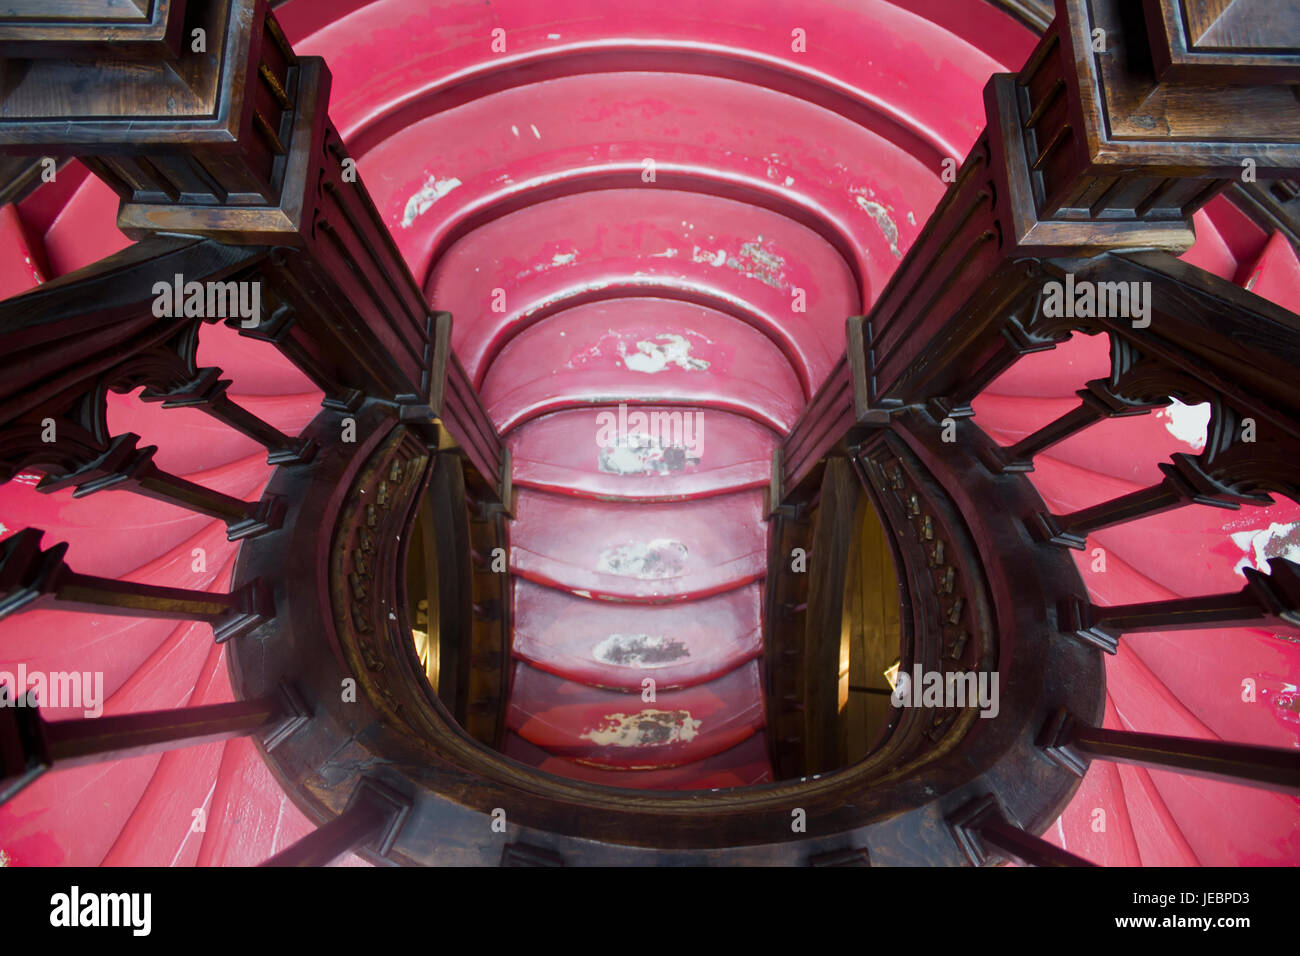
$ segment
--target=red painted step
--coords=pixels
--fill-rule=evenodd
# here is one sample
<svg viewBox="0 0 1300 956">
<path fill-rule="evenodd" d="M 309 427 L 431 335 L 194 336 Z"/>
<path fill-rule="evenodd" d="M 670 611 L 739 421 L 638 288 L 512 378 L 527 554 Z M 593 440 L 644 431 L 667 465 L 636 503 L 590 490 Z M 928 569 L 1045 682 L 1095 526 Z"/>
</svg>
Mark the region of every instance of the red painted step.
<svg viewBox="0 0 1300 956">
<path fill-rule="evenodd" d="M 659 770 L 607 770 L 551 755 L 513 733 L 508 734 L 503 753 L 513 759 L 547 773 L 604 786 L 648 790 L 688 790 L 723 789 L 769 783 L 772 779 L 765 734 L 759 732 L 728 750 L 696 762 Z"/>
<path fill-rule="evenodd" d="M 743 415 L 778 431 L 789 431 L 803 404 L 803 390 L 788 360 L 765 335 L 725 313 L 683 302 L 663 299 L 635 299 L 579 306 L 530 326 L 502 349 L 485 376 L 482 389 L 484 405 L 504 433 L 542 414 L 571 406 L 630 402 L 654 404 L 704 405 Z"/>
<path fill-rule="evenodd" d="M 681 690 L 656 691 L 654 702 L 645 702 L 644 695 L 591 687 L 544 673 L 521 662 L 516 665 L 507 720 L 508 726 L 526 740 L 555 755 L 593 765 L 614 768 L 665 768 L 699 761 L 725 751 L 756 733 L 764 725 L 761 686 L 757 662 L 751 662 L 712 682 Z"/>
<path fill-rule="evenodd" d="M 593 498 L 648 501 L 696 498 L 766 485 L 770 479 L 771 453 L 778 440 L 774 432 L 747 419 L 721 411 L 690 406 L 611 406 L 556 412 L 530 422 L 512 433 L 509 440 L 513 462 L 513 480 L 517 486 Z"/>
<path fill-rule="evenodd" d="M 518 578 L 515 583 L 514 654 L 538 669 L 591 685 L 641 692 L 643 679 L 653 678 L 659 688 L 672 688 L 698 684 L 719 677 L 761 654 L 760 587 L 755 583 L 699 601 L 649 606 L 588 600 Z"/>
<path fill-rule="evenodd" d="M 801 385 L 816 384 L 821 334 L 831 358 L 842 348 L 842 316 L 867 310 L 941 195 L 940 157 L 963 155 L 983 124 L 981 92 L 990 72 L 1017 68 L 1037 40 L 988 0 L 877 0 L 800 8 L 808 51 L 792 53 L 789 30 L 763 28 L 769 10 L 751 0 L 720 0 L 701 18 L 673 15 L 657 0 L 627 0 L 594 16 L 587 0 L 419 3 L 414 0 L 286 0 L 276 11 L 299 54 L 325 56 L 334 77 L 331 113 L 433 307 L 452 307 L 460 356 L 493 355 L 516 330 L 558 317 L 583 296 L 650 291 L 729 298 L 719 311 L 768 337 Z M 0 854 L 12 864 L 255 864 L 311 828 L 245 740 L 45 775 L 0 811 Z M 1295 802 L 1241 788 L 1098 762 L 1047 837 L 1103 865 L 1293 864 L 1300 856 Z M 1296 746 L 1298 645 L 1261 630 L 1240 629 L 1127 637 L 1109 667 L 1105 726 Z M 44 613 L 0 622 L 4 662 L 103 669 L 119 708 L 231 700 L 224 663 L 205 626 Z M 221 526 L 109 492 L 80 500 L 0 489 L 0 537 L 30 523 L 50 529 L 46 540 L 74 540 L 70 561 L 81 570 L 184 584 L 197 546 L 209 548 L 205 587 L 229 569 Z M 1234 569 L 1292 548 L 1295 521 L 1280 506 L 1265 512 L 1186 509 L 1205 525 L 1160 525 L 1147 539 L 1100 532 L 1107 570 L 1094 570 L 1089 552 L 1075 554 L 1094 601 L 1154 600 L 1241 578 Z M 566 439 L 585 409 L 532 419 L 514 434 L 518 483 L 564 494 L 642 500 L 734 490 L 741 476 L 707 460 L 728 426 L 711 429 L 703 461 L 671 475 L 610 475 Z M 1155 461 L 1170 451 L 1167 414 L 1105 427 L 1051 450 L 1034 477 L 1060 507 L 1146 482 Z M 19 206 L 27 234 L 56 277 L 126 245 L 114 224 L 118 198 L 74 162 Z M 1073 391 L 1107 372 L 1105 340 L 1078 336 L 1068 347 L 1025 358 L 977 400 L 977 423 L 1009 444 L 1074 404 Z M 1295 253 L 1277 236 L 1270 241 L 1220 197 L 1196 217 L 1198 242 L 1186 260 L 1237 280 L 1295 310 Z M 767 779 L 763 733 L 682 767 L 640 771 L 591 768 L 511 735 L 507 752 L 542 770 L 606 785 L 658 788 L 745 785 Z M 754 582 L 713 598 L 666 606 L 594 603 L 521 581 L 519 652 L 580 681 L 593 677 L 551 603 L 571 603 L 585 612 L 694 613 L 760 590 Z M 210 327 L 201 341 L 200 364 L 222 366 L 236 396 L 266 396 L 309 419 L 320 396 L 268 346 Z M 191 413 L 134 420 L 171 433 L 179 474 L 259 467 L 224 491 L 253 496 L 266 467 L 240 438 L 215 440 Z M 549 507 L 558 524 L 513 525 L 514 546 L 577 558 L 554 543 L 562 536 L 599 542 L 600 526 L 626 517 L 588 500 L 589 521 Z M 606 73 L 646 51 L 674 55 L 671 71 Z M 659 512 L 665 524 L 693 528 L 711 513 L 688 501 L 678 513 Z M 743 248 L 761 237 L 757 248 L 783 262 L 763 277 Z M 782 308 L 795 284 L 809 292 L 807 316 Z M 522 405 L 526 418 L 558 397 L 540 386 Z M 498 25 L 509 32 L 509 52 L 494 53 L 485 39 Z M 736 398 L 729 381 L 716 391 L 672 401 Z M 23 277 L 26 256 L 4 255 L 0 267 Z M 659 182 L 640 183 L 645 157 L 657 159 Z M 822 103 L 799 97 L 794 78 L 826 94 Z M 508 312 L 491 312 L 490 292 L 505 288 Z M 1241 699 L 1244 678 L 1260 688 L 1255 704 Z M 206 832 L 194 831 L 195 810 L 206 811 Z M 862 303 L 840 306 L 850 284 Z"/>
<path fill-rule="evenodd" d="M 822 381 L 844 349 L 844 317 L 860 311 L 861 296 L 856 279 L 842 256 L 823 236 L 779 213 L 730 199 L 673 189 L 605 190 L 542 202 L 488 223 L 456 243 L 440 261 L 429 287 L 430 298 L 455 316 L 453 345 L 471 376 L 479 379 L 503 345 L 530 325 L 584 300 L 659 295 L 693 301 L 728 313 L 767 333 L 790 359 L 806 389 Z"/>
<path fill-rule="evenodd" d="M 510 563 L 513 572 L 534 581 L 597 599 L 658 602 L 700 598 L 741 586 L 764 576 L 766 563 L 763 492 L 745 491 L 693 501 L 657 504 L 593 503 L 521 488 L 517 496 L 516 520 L 511 533 Z"/>
</svg>

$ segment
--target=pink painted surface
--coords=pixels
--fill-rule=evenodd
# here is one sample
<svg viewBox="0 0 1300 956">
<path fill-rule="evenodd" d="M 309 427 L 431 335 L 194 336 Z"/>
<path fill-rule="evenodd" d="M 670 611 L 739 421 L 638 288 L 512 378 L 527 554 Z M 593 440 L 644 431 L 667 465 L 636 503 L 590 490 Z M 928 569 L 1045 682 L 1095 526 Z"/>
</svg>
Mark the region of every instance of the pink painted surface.
<svg viewBox="0 0 1300 956">
<path fill-rule="evenodd" d="M 942 194 L 940 159 L 962 156 L 983 125 L 981 91 L 991 71 L 1016 68 L 1035 43 L 1029 32 L 982 0 L 828 0 L 815 4 L 734 0 L 669 10 L 658 0 L 595 6 L 586 1 L 291 0 L 276 12 L 299 53 L 327 57 L 334 79 L 330 109 L 383 216 L 434 306 L 454 312 L 454 344 L 510 434 L 521 497 L 512 535 L 517 664 L 507 755 L 547 772 L 617 787 L 692 789 L 770 781 L 756 659 L 766 541 L 760 498 L 772 445 L 843 350 L 844 316 L 867 311 Z M 47 775 L 0 810 L 0 848 L 12 864 L 213 865 L 259 862 L 311 828 L 244 740 Z M 1048 838 L 1101 863 L 1155 865 L 1293 863 L 1300 859 L 1300 814 L 1293 799 L 1098 761 Z M 1290 635 L 1245 629 L 1140 636 L 1108 661 L 1107 726 L 1296 747 L 1300 650 Z M 232 699 L 223 659 L 206 626 L 45 612 L 0 621 L 0 667 L 102 670 L 109 713 Z M 39 496 L 25 477 L 0 489 L 0 537 L 32 524 L 69 543 L 76 570 L 174 586 L 224 588 L 236 553 L 217 523 L 123 493 Z M 1079 567 L 1095 601 L 1115 604 L 1240 587 L 1240 568 L 1296 548 L 1297 509 L 1284 503 L 1262 512 L 1193 509 L 1096 534 Z M 123 249 L 113 194 L 75 162 L 0 220 L 0 290 L 12 294 Z M 1032 477 L 1053 509 L 1068 510 L 1157 481 L 1156 461 L 1195 446 L 1197 411 L 1177 411 L 1109 423 L 1050 450 Z M 196 414 L 112 397 L 109 423 L 160 446 L 159 464 L 191 479 L 251 500 L 270 474 L 258 448 Z M 1073 391 L 1107 371 L 1105 342 L 1077 338 L 1065 348 L 1026 358 L 976 400 L 977 423 L 1008 445 L 1074 405 Z M 1218 199 L 1197 217 L 1198 242 L 1186 259 L 1296 310 L 1296 254 Z M 199 362 L 224 368 L 236 399 L 291 434 L 315 414 L 321 395 L 270 347 L 217 327 L 206 330 Z M 706 416 L 699 462 L 635 446 L 642 469 L 602 468 L 596 416 L 623 401 Z M 626 747 L 610 743 L 610 714 L 688 711 L 701 727 L 671 743 Z M 613 362 L 570 363 L 584 348 L 668 358 L 674 339 L 637 347 L 666 333 L 682 336 L 710 367 L 636 371 Z M 609 574 L 610 555 L 643 574 Z M 641 699 L 645 675 L 658 681 L 654 703 Z M 1242 701 L 1243 679 L 1259 688 L 1256 703 Z M 495 28 L 505 29 L 505 52 L 490 49 Z M 792 49 L 792 29 L 805 30 L 806 50 Z M 686 548 L 640 549 L 660 539 Z"/>
</svg>

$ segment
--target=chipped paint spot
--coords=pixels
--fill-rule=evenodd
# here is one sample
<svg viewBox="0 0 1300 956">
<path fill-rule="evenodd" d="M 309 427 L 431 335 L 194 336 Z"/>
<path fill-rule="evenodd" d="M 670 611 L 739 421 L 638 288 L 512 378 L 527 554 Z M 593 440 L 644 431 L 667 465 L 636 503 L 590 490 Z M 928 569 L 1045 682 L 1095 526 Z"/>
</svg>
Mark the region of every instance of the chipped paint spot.
<svg viewBox="0 0 1300 956">
<path fill-rule="evenodd" d="M 784 276 L 785 261 L 782 257 L 764 248 L 762 235 L 753 240 L 743 243 L 736 256 L 728 256 L 723 248 L 716 252 L 696 246 L 693 250 L 693 261 L 705 263 L 717 267 L 725 266 L 749 278 L 754 278 L 774 288 L 783 290 L 787 288 Z"/>
<path fill-rule="evenodd" d="M 651 254 L 650 258 L 675 258 L 680 252 L 675 248 L 667 248 L 664 252 Z"/>
<path fill-rule="evenodd" d="M 792 186 L 795 181 L 791 176 L 786 176 L 784 180 L 783 185 L 786 187 Z"/>
<path fill-rule="evenodd" d="M 599 556 L 596 567 L 599 571 L 625 577 L 644 579 L 659 579 L 677 576 L 683 572 L 689 550 L 680 542 L 669 539 L 654 539 L 648 542 L 634 542 L 608 549 Z"/>
<path fill-rule="evenodd" d="M 547 39 L 561 39 L 561 34 L 555 33 L 551 33 L 547 35 Z"/>
<path fill-rule="evenodd" d="M 637 352 L 629 355 L 623 342 L 619 342 L 619 351 L 628 370 L 652 374 L 661 372 L 673 365 L 687 371 L 701 371 L 709 368 L 710 362 L 691 357 L 691 343 L 683 336 L 671 333 L 656 335 L 653 340 L 641 340 L 636 343 Z"/>
<path fill-rule="evenodd" d="M 1176 399 L 1171 399 L 1171 403 L 1167 408 L 1156 411 L 1156 418 L 1165 418 L 1165 427 L 1175 438 L 1186 443 L 1195 451 L 1201 451 L 1206 444 L 1208 426 L 1211 414 L 1211 407 L 1209 403 L 1202 403 L 1195 405 L 1186 405 Z"/>
<path fill-rule="evenodd" d="M 885 206 L 880 203 L 870 200 L 858 194 L 855 198 L 858 206 L 871 216 L 889 243 L 891 253 L 897 258 L 901 258 L 901 254 L 898 244 L 898 230 L 896 225 Z"/>
<path fill-rule="evenodd" d="M 761 244 L 762 240 L 760 236 L 757 240 L 744 243 L 741 248 L 741 254 L 748 257 L 760 267 L 760 274 L 756 277 L 779 281 L 778 277 L 785 264 L 784 260 L 779 256 L 763 248 Z"/>
<path fill-rule="evenodd" d="M 410 197 L 406 204 L 401 224 L 403 228 L 409 228 L 419 216 L 426 212 L 434 203 L 452 190 L 462 185 L 461 181 L 454 177 L 440 179 L 430 176 L 423 187 Z"/>
<path fill-rule="evenodd" d="M 578 255 L 577 250 L 564 253 L 554 253 L 549 263 L 542 262 L 514 274 L 517 279 L 522 279 L 533 273 L 541 274 L 552 268 L 566 265 L 575 261 Z"/>
<path fill-rule="evenodd" d="M 1235 532 L 1230 535 L 1233 542 L 1245 555 L 1238 562 L 1233 571 L 1244 577 L 1243 568 L 1250 567 L 1267 572 L 1268 568 L 1266 561 L 1270 558 L 1281 558 L 1300 563 L 1300 522 L 1284 523 L 1273 522 L 1268 528 Z"/>
<path fill-rule="evenodd" d="M 708 250 L 702 250 L 697 245 L 693 250 L 693 261 L 698 262 L 704 262 L 716 267 L 720 267 L 726 263 L 727 257 L 725 250 L 719 250 L 715 253 Z"/>
<path fill-rule="evenodd" d="M 540 134 L 536 126 L 530 123 L 530 128 L 536 138 L 540 140 Z"/>
<path fill-rule="evenodd" d="M 647 747 L 662 746 L 694 739 L 703 721 L 691 719 L 690 712 L 685 710 L 667 711 L 648 709 L 635 714 L 616 713 L 605 716 L 600 726 L 584 733 L 581 737 L 601 746 L 634 747 Z"/>
<path fill-rule="evenodd" d="M 597 661 L 608 664 L 645 669 L 664 667 L 690 656 L 689 648 L 680 640 L 644 634 L 612 634 L 593 648 L 593 656 Z"/>
<path fill-rule="evenodd" d="M 609 474 L 636 475 L 665 474 L 669 472 L 679 472 L 700 462 L 700 455 L 697 449 L 678 444 L 661 445 L 650 436 L 641 432 L 630 432 L 621 444 L 600 448 L 598 460 L 598 470 Z"/>
</svg>

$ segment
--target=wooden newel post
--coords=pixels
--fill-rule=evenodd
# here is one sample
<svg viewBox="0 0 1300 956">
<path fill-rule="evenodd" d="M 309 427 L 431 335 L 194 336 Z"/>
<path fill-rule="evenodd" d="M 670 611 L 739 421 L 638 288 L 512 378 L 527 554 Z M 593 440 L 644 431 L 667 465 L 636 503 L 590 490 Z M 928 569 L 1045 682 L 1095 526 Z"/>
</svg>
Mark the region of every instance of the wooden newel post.
<svg viewBox="0 0 1300 956">
<path fill-rule="evenodd" d="M 121 197 L 118 227 L 137 240 L 162 233 L 209 237 L 227 244 L 264 247 L 271 253 L 237 278 L 260 283 L 261 315 L 240 333 L 272 342 L 326 393 L 327 403 L 350 410 L 369 397 L 398 405 L 402 418 L 436 435 L 440 424 L 478 468 L 496 468 L 482 480 L 495 501 L 508 482 L 498 435 L 481 435 L 487 416 L 454 384 L 450 409 L 437 399 L 445 386 L 436 367 L 438 313 L 430 308 L 364 186 L 362 176 L 326 113 L 331 79 L 323 59 L 295 55 L 264 0 L 191 0 L 158 7 L 159 28 L 167 37 L 203 31 L 203 45 L 182 42 L 174 57 L 158 57 L 155 46 L 117 45 L 111 18 L 78 9 L 34 27 L 7 26 L 17 59 L 3 63 L 19 79 L 0 94 L 0 152 L 78 156 Z M 97 33 L 104 60 L 70 59 L 69 42 Z M 444 379 L 457 363 L 442 362 Z"/>
<path fill-rule="evenodd" d="M 849 344 L 849 355 L 813 399 L 783 447 L 779 505 L 807 499 L 819 484 L 817 476 L 827 454 L 845 455 L 855 432 L 884 425 L 902 407 L 924 405 L 938 418 L 968 416 L 970 399 L 1020 355 L 1051 347 L 1069 332 L 1071 321 L 1045 319 L 1039 302 L 1048 275 L 1041 263 L 1056 256 L 1080 259 L 1127 248 L 1181 253 L 1195 241 L 1190 217 L 1233 179 L 1294 176 L 1300 169 L 1300 116 L 1290 84 L 1300 82 L 1296 58 L 1257 47 L 1249 31 L 1229 31 L 1217 39 L 1213 52 L 1191 56 L 1157 79 L 1151 48 L 1168 37 L 1148 36 L 1141 19 L 1126 14 L 1124 0 L 1057 0 L 1055 20 L 1019 74 L 995 74 L 984 89 L 987 125 L 941 202 Z M 1222 7 L 1204 1 L 1148 0 L 1147 7 Z"/>
</svg>

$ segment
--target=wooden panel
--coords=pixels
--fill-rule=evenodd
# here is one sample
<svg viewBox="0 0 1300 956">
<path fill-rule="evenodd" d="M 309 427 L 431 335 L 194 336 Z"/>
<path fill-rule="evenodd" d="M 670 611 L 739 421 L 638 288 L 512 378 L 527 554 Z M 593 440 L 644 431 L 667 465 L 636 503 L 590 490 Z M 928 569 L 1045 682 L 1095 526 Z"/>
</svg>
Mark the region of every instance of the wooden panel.
<svg viewBox="0 0 1300 956">
<path fill-rule="evenodd" d="M 887 725 L 891 714 L 889 699 L 891 688 L 883 673 L 900 657 L 900 602 L 893 556 L 884 527 L 866 495 L 860 495 L 855 522 L 854 541 L 846 582 L 844 639 L 846 644 L 845 703 L 841 710 L 842 762 L 846 766 L 866 756 Z"/>
<path fill-rule="evenodd" d="M 1295 0 L 1143 0 L 1156 75 L 1162 80 L 1211 79 L 1228 83 L 1256 82 L 1293 83 L 1300 81 L 1300 4 Z"/>
<path fill-rule="evenodd" d="M 0 24 L 0 57 L 70 57 L 133 56 L 175 59 L 180 53 L 187 0 L 8 0 L 4 6 L 4 22 Z"/>
</svg>

